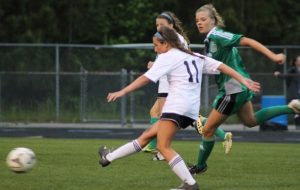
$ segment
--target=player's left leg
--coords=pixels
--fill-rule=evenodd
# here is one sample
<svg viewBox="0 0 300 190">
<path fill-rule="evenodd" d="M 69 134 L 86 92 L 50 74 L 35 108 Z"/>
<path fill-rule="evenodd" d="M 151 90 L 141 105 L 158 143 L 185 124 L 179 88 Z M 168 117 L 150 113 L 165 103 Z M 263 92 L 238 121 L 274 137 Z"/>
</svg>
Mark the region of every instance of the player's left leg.
<svg viewBox="0 0 300 190">
<path fill-rule="evenodd" d="M 162 124 L 158 127 L 157 137 L 158 141 L 158 149 L 162 154 L 165 158 L 174 173 L 180 178 L 183 183 L 182 185 L 187 189 L 198 189 L 198 186 L 195 180 L 190 173 L 184 161 L 180 155 L 173 149 L 171 147 L 172 140 L 175 136 L 176 132 L 180 130 L 176 123 L 170 120 L 164 120 L 159 122 Z M 179 189 L 181 188 L 176 188 Z"/>
<path fill-rule="evenodd" d="M 228 116 L 222 114 L 215 109 L 213 109 L 208 118 L 203 130 L 202 140 L 200 144 L 197 162 L 198 163 L 190 168 L 190 172 L 193 174 L 199 174 L 205 172 L 207 169 L 207 161 L 210 155 L 215 143 L 215 139 L 214 134 L 217 127 L 226 120 Z"/>
<path fill-rule="evenodd" d="M 225 154 L 229 154 L 230 151 L 232 147 L 232 138 L 233 136 L 231 132 L 225 132 L 222 128 L 218 127 L 215 132 L 215 136 L 224 140 L 222 144 L 224 149 L 225 149 Z M 202 129 L 205 124 L 207 120 L 208 119 L 201 115 L 199 115 L 196 125 L 197 126 L 194 126 L 198 133 L 202 135 Z"/>
</svg>

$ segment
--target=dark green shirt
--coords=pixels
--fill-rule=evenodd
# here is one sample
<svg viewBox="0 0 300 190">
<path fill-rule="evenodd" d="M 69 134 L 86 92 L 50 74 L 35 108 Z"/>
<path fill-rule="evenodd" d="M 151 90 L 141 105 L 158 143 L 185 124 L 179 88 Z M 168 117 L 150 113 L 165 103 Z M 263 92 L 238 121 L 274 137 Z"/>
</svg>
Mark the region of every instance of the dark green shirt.
<svg viewBox="0 0 300 190">
<path fill-rule="evenodd" d="M 222 62 L 228 66 L 232 68 L 246 78 L 250 78 L 248 73 L 246 70 L 243 62 L 236 47 L 239 46 L 240 40 L 244 35 L 235 34 L 225 31 L 219 28 L 215 27 L 208 34 L 205 40 L 206 43 L 208 40 L 207 56 L 211 57 L 217 60 Z M 229 76 L 225 74 L 221 73 L 221 74 L 215 76 L 216 82 L 218 86 L 219 92 L 222 92 L 226 94 L 232 94 L 240 92 L 245 91 L 247 88 L 234 79 Z"/>
</svg>

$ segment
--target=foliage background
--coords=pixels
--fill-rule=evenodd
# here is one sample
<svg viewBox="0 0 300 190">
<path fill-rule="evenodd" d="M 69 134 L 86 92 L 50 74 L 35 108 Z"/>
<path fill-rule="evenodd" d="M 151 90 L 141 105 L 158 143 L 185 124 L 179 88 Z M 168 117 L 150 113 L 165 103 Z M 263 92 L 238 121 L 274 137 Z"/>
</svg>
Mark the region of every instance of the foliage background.
<svg viewBox="0 0 300 190">
<path fill-rule="evenodd" d="M 213 3 L 225 20 L 228 30 L 235 32 L 244 34 L 268 45 L 277 44 L 297 44 L 300 39 L 300 2 L 297 0 L 290 0 L 280 1 L 276 0 L 260 1 L 236 0 L 191 0 L 187 1 L 177 0 L 151 1 L 145 0 L 64 0 L 59 1 L 53 0 L 45 0 L 41 1 L 35 0 L 10 0 L 12 1 L 0 0 L 0 42 L 55 43 L 103 44 L 128 43 L 132 43 L 149 42 L 151 36 L 155 30 L 154 19 L 160 12 L 168 10 L 174 12 L 183 21 L 185 29 L 188 33 L 192 43 L 202 43 L 201 38 L 197 32 L 194 21 L 194 14 L 197 8 L 207 3 Z"/>
<path fill-rule="evenodd" d="M 59 43 L 70 44 L 113 44 L 136 43 L 151 43 L 151 37 L 155 30 L 155 17 L 162 12 L 167 10 L 175 13 L 180 18 L 192 44 L 201 44 L 203 39 L 199 34 L 195 26 L 194 15 L 196 10 L 201 6 L 207 3 L 213 3 L 225 20 L 227 30 L 253 38 L 267 45 L 298 45 L 300 40 L 300 2 L 296 0 L 277 1 L 279 0 L 259 1 L 235 0 L 191 0 L 187 1 L 173 0 L 156 1 L 140 0 L 64 0 L 59 1 L 47 0 L 40 1 L 36 0 L 14 0 L 8 1 L 0 0 L 0 43 L 48 43 L 55 44 Z M 21 49 L 4 48 L 0 52 L 2 59 L 0 66 L 0 71 L 42 71 L 49 70 L 49 64 L 40 64 L 40 62 L 52 62 L 54 51 L 46 51 L 45 48 Z M 97 62 L 99 58 L 86 51 L 84 61 L 95 61 L 93 70 L 120 70 L 120 64 L 111 64 L 111 60 L 105 64 Z M 136 55 L 153 58 L 154 54 L 147 54 L 140 52 L 125 53 L 126 57 L 119 55 L 124 61 L 123 68 L 143 71 L 144 65 L 139 67 L 131 61 Z M 80 66 L 79 58 L 74 56 L 75 51 L 67 47 L 62 61 L 76 63 L 69 66 L 62 66 L 64 71 L 78 70 Z M 119 54 L 112 51 L 98 51 L 98 55 L 102 53 L 102 57 L 110 57 Z M 16 58 L 22 57 L 21 62 Z"/>
</svg>

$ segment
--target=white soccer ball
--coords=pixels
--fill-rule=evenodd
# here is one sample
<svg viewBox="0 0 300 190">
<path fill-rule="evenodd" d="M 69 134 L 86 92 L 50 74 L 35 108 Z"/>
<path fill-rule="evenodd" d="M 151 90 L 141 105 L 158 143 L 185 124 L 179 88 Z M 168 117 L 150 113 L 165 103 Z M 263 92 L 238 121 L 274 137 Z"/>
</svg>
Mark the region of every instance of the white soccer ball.
<svg viewBox="0 0 300 190">
<path fill-rule="evenodd" d="M 16 148 L 15 148 L 8 153 L 6 161 L 8 167 L 13 171 L 17 173 L 21 173 L 30 171 L 32 169 L 36 162 L 36 158 L 35 154 L 31 149 L 23 147 L 18 147 Z"/>
</svg>

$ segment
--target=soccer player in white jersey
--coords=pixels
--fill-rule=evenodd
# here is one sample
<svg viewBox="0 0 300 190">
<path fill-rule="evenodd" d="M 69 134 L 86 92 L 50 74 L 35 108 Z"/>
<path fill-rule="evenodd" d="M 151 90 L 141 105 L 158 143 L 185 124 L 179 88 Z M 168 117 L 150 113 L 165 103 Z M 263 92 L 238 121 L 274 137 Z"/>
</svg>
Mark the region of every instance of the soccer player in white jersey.
<svg viewBox="0 0 300 190">
<path fill-rule="evenodd" d="M 200 100 L 202 73 L 209 71 L 214 71 L 218 70 L 231 76 L 251 90 L 258 92 L 260 88 L 260 84 L 245 78 L 229 67 L 222 63 L 211 58 L 205 57 L 200 55 L 196 55 L 182 46 L 175 31 L 167 27 L 162 26 L 153 37 L 154 51 L 159 54 L 152 67 L 144 74 L 127 86 L 119 91 L 108 94 L 107 101 L 112 102 L 125 95 L 138 89 L 152 81 L 155 82 L 162 76 L 167 75 L 169 86 L 169 92 L 165 103 L 162 110 L 162 114 L 159 121 L 151 127 L 147 129 L 136 139 L 121 146 L 117 149 L 111 150 L 105 146 L 99 147 L 100 164 L 103 168 L 115 160 L 141 151 L 152 138 L 157 137 L 157 148 L 164 157 L 174 173 L 181 179 L 182 185 L 175 189 L 190 190 L 199 190 L 198 184 L 190 173 L 184 161 L 181 157 L 171 146 L 172 140 L 176 132 L 193 124 L 198 117 L 200 105 Z"/>
<path fill-rule="evenodd" d="M 182 26 L 182 23 L 174 13 L 169 11 L 165 11 L 160 14 L 156 17 L 156 29 L 158 30 L 160 26 L 165 26 L 174 29 L 176 32 L 180 41 L 187 50 L 188 46 L 189 40 Z M 157 98 L 150 111 L 150 124 L 152 124 L 159 120 L 160 114 L 161 116 L 161 111 L 164 104 L 169 91 L 169 84 L 167 80 L 167 76 L 165 75 L 160 78 L 158 84 L 158 91 Z M 154 153 L 153 161 L 154 160 L 164 160 L 163 156 L 158 152 L 156 148 L 157 144 L 157 140 L 158 139 L 154 138 L 144 147 L 143 151 L 147 152 Z M 154 62 L 150 61 L 148 64 L 148 70 L 152 66 Z"/>
<path fill-rule="evenodd" d="M 165 11 L 160 14 L 156 17 L 156 29 L 158 30 L 160 26 L 165 26 L 174 29 L 177 33 L 178 37 L 184 48 L 189 49 L 188 44 L 189 44 L 189 40 L 182 26 L 182 23 L 175 14 L 169 11 Z M 155 102 L 150 111 L 150 124 L 156 123 L 161 115 L 161 111 L 169 91 L 169 84 L 167 80 L 167 75 L 160 77 L 159 81 L 158 92 L 157 98 Z M 142 149 L 146 152 L 154 153 L 154 157 L 153 160 L 164 160 L 163 156 L 156 150 L 157 141 L 155 137 L 147 144 L 148 145 Z M 215 131 L 215 135 L 223 140 L 225 140 L 224 145 L 227 141 L 231 141 L 232 134 L 229 132 L 225 133 L 223 129 L 219 128 Z M 226 155 L 228 154 L 231 148 L 231 143 L 230 146 L 224 146 Z M 148 68 L 152 67 L 153 62 L 151 60 L 148 64 Z M 201 121 L 205 119 L 204 117 L 201 117 Z M 199 133 L 197 126 L 195 126 L 196 129 Z M 199 127 L 201 123 L 197 122 Z"/>
</svg>

